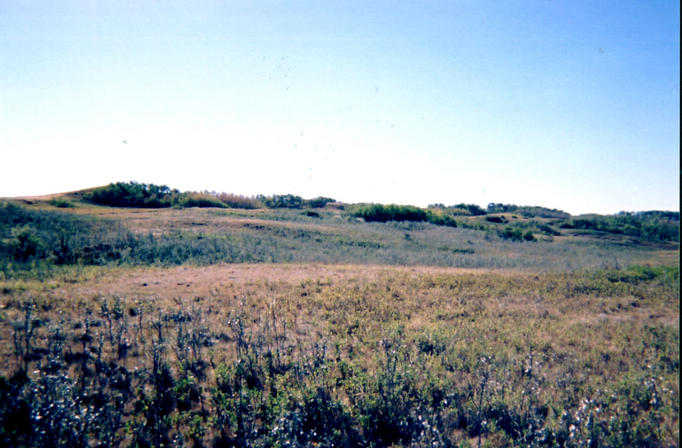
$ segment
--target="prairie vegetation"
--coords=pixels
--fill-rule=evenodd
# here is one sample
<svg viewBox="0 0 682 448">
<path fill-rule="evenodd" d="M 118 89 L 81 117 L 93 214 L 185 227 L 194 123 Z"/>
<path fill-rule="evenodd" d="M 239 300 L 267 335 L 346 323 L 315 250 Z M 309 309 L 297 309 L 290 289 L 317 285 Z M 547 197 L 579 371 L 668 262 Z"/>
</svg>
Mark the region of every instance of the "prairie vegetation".
<svg viewBox="0 0 682 448">
<path fill-rule="evenodd" d="M 559 446 L 662 447 L 679 446 L 679 233 L 672 230 L 680 215 L 663 212 L 578 217 L 562 216 L 554 209 L 493 205 L 486 210 L 465 205 L 431 207 L 340 205 L 325 197 L 307 201 L 292 195 L 250 198 L 230 198 L 243 206 L 228 205 L 226 196 L 210 193 L 167 193 L 142 196 L 147 205 L 123 208 L 98 205 L 79 194 L 42 201 L 5 202 L 0 211 L 0 446 L 372 446 L 376 447 Z M 179 195 L 185 198 L 207 195 L 224 205 L 210 208 L 156 207 L 149 205 Z M 456 220 L 457 227 L 432 221 L 434 215 Z M 373 214 L 390 213 L 391 219 L 372 219 Z"/>
<path fill-rule="evenodd" d="M 334 202 L 333 198 L 319 197 L 307 200 L 293 194 L 249 197 L 227 193 L 203 192 L 184 192 L 161 185 L 132 182 L 117 182 L 104 186 L 91 189 L 82 193 L 82 199 L 94 204 L 118 207 L 155 208 L 177 207 L 182 208 L 190 207 L 211 208 L 232 208 L 253 209 L 265 207 L 272 208 L 323 208 L 327 203 Z M 61 204 L 69 204 L 62 200 Z"/>
<path fill-rule="evenodd" d="M 452 216 L 440 210 L 426 210 L 413 206 L 409 206 L 373 204 L 371 205 L 358 206 L 353 212 L 353 216 L 363 219 L 368 222 L 381 222 L 383 223 L 391 221 L 414 222 L 428 222 L 438 225 L 443 225 L 451 227 L 457 227 L 456 222 Z"/>
<path fill-rule="evenodd" d="M 415 272 L 389 267 L 367 272 L 356 268 L 333 269 L 302 280 L 267 280 L 276 268 L 265 265 L 258 276 L 240 281 L 240 267 L 225 269 L 200 285 L 190 271 L 177 270 L 169 278 L 160 267 L 144 274 L 145 283 L 129 284 L 130 269 L 93 268 L 79 272 L 65 271 L 47 281 L 4 281 L 2 302 L 3 378 L 0 382 L 3 407 L 0 419 L 4 444 L 45 446 L 57 441 L 76 447 L 92 440 L 108 445 L 275 446 L 476 446 L 480 437 L 486 446 L 582 446 L 596 440 L 600 446 L 667 446 L 677 444 L 679 351 L 678 324 L 679 270 L 671 268 L 645 268 L 565 274 Z M 179 290 L 144 292 L 160 277 Z M 114 285 L 128 290 L 127 294 L 107 294 Z"/>
</svg>

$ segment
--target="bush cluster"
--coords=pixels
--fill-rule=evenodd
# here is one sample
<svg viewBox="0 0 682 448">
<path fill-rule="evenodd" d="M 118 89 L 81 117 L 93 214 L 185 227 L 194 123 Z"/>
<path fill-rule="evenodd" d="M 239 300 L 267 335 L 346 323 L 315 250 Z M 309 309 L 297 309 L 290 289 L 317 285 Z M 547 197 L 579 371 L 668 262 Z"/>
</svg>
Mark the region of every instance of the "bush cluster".
<svg viewBox="0 0 682 448">
<path fill-rule="evenodd" d="M 308 208 L 323 208 L 329 203 L 335 202 L 335 199 L 324 197 L 318 197 L 311 199 L 305 199 L 300 196 L 291 194 L 287 194 L 283 195 L 275 195 L 267 196 L 261 195 L 257 196 L 257 199 L 268 208 L 289 208 L 293 209 Z"/>
<path fill-rule="evenodd" d="M 527 218 L 534 217 L 557 219 L 565 219 L 570 218 L 570 214 L 561 210 L 535 206 L 520 206 L 512 204 L 490 203 L 486 209 L 487 213 L 517 213 Z"/>
<path fill-rule="evenodd" d="M 622 212 L 616 215 L 605 216 L 595 215 L 590 215 L 572 218 L 561 224 L 560 228 L 606 232 L 663 241 L 679 241 L 679 212 L 663 212 L 649 211 L 651 212 L 632 213 Z"/>
<path fill-rule="evenodd" d="M 164 185 L 160 186 L 158 185 L 133 182 L 126 183 L 122 182 L 116 182 L 103 187 L 99 187 L 85 193 L 83 199 L 90 202 L 98 204 L 119 207 L 134 207 L 157 208 L 170 207 L 179 203 L 182 198 L 182 193 L 175 189 L 171 189 Z"/>
<path fill-rule="evenodd" d="M 428 215 L 427 211 L 415 206 L 403 205 L 394 205 L 370 204 L 372 205 L 360 206 L 353 213 L 354 216 L 361 218 L 368 222 L 408 221 L 422 222 L 428 220 Z"/>
<path fill-rule="evenodd" d="M 515 241 L 536 241 L 532 231 L 528 230 L 524 232 L 521 228 L 514 226 L 507 226 L 502 230 L 498 232 L 498 233 L 501 238 L 510 240 Z"/>
<path fill-rule="evenodd" d="M 363 219 L 368 222 L 381 222 L 383 223 L 391 221 L 428 222 L 437 225 L 442 225 L 456 228 L 457 224 L 453 217 L 441 209 L 434 209 L 430 210 L 408 205 L 399 205 L 391 204 L 389 205 L 377 204 L 358 206 L 352 213 L 353 216 Z"/>
<path fill-rule="evenodd" d="M 316 197 L 312 199 L 304 199 L 299 196 L 290 194 L 269 196 L 259 195 L 254 198 L 233 194 L 209 192 L 181 192 L 163 185 L 148 184 L 133 182 L 118 182 L 90 190 L 83 195 L 83 199 L 89 202 L 97 204 L 118 207 L 162 208 L 167 207 L 205 207 L 253 209 L 265 207 L 272 208 L 322 208 L 336 200 L 326 197 Z M 71 204 L 65 201 L 53 202 L 55 206 L 67 207 Z"/>
</svg>

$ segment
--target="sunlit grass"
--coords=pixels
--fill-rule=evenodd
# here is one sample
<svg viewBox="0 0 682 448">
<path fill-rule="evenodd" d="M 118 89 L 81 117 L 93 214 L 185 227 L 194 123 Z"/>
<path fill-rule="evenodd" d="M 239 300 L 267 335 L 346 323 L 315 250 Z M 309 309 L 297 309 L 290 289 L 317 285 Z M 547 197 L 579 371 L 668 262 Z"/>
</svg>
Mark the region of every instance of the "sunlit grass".
<svg viewBox="0 0 682 448">
<path fill-rule="evenodd" d="M 95 417 L 85 407 L 59 412 L 83 412 L 103 426 L 101 432 L 76 426 L 66 433 L 123 445 L 177 439 L 191 445 L 219 443 L 284 446 L 293 440 L 299 445 L 340 443 L 408 446 L 477 444 L 478 438 L 493 445 L 577 446 L 596 436 L 608 446 L 664 446 L 677 443 L 679 351 L 679 271 L 675 268 L 645 268 L 567 273 L 484 272 L 463 274 L 402 268 L 318 267 L 314 276 L 273 265 L 251 274 L 225 265 L 220 272 L 233 272 L 233 280 L 221 276 L 199 279 L 200 269 L 150 269 L 147 273 L 129 268 L 96 268 L 54 276 L 50 281 L 12 280 L 3 282 L 1 333 L 5 378 L 26 368 L 29 380 L 13 380 L 4 387 L 32 406 L 41 406 L 41 398 L 27 392 L 61 371 L 69 376 L 60 383 L 84 404 L 100 393 L 113 404 Z M 28 351 L 22 351 L 22 337 L 31 325 L 35 326 Z M 125 390 L 103 381 L 101 375 L 118 376 Z M 155 278 L 164 282 L 145 295 Z M 20 433 L 8 434 L 16 441 L 25 440 Z"/>
</svg>

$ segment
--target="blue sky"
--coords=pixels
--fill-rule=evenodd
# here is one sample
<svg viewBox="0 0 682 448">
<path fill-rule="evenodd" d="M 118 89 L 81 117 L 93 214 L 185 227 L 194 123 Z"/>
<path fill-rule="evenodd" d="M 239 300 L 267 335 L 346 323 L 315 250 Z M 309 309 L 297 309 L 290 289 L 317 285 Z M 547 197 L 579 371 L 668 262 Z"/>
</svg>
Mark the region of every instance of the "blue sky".
<svg viewBox="0 0 682 448">
<path fill-rule="evenodd" d="M 349 202 L 376 202 L 420 205 L 499 202 L 552 207 L 575 213 L 679 208 L 679 1 L 588 1 L 260 2 L 86 1 L 62 2 L 0 1 L 0 159 L 3 163 L 0 196 L 37 195 L 130 180 L 165 184 L 184 190 L 212 190 L 247 194 L 293 193 L 308 197 L 323 195 Z"/>
</svg>

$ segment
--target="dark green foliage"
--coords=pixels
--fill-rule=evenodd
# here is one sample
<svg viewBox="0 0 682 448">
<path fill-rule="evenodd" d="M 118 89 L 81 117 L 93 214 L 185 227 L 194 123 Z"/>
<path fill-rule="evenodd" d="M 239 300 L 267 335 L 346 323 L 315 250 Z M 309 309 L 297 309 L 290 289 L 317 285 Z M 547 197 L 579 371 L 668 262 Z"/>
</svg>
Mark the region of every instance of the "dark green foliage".
<svg viewBox="0 0 682 448">
<path fill-rule="evenodd" d="M 523 233 L 521 229 L 517 227 L 510 226 L 506 226 L 503 230 L 499 232 L 500 237 L 511 240 L 516 241 L 523 241 Z"/>
<path fill-rule="evenodd" d="M 465 210 L 469 212 L 472 216 L 478 216 L 485 215 L 487 212 L 479 206 L 475 204 L 467 204 L 462 203 L 451 206 L 454 208 Z"/>
<path fill-rule="evenodd" d="M 290 208 L 295 209 L 307 207 L 310 208 L 324 208 L 328 203 L 335 202 L 335 199 L 324 197 L 318 197 L 311 199 L 304 199 L 300 196 L 289 194 L 284 195 L 277 195 L 267 196 L 261 195 L 257 196 L 257 200 L 269 208 Z"/>
<path fill-rule="evenodd" d="M 496 223 L 504 223 L 508 222 L 506 218 L 503 216 L 488 216 L 485 218 L 487 222 Z"/>
<path fill-rule="evenodd" d="M 169 207 L 178 203 L 181 194 L 178 190 L 172 189 L 164 185 L 162 186 L 133 182 L 116 182 L 103 187 L 96 188 L 84 194 L 83 199 L 96 204 L 120 207 L 135 207 L 156 208 Z"/>
<path fill-rule="evenodd" d="M 11 237 L 5 240 L 4 244 L 11 257 L 20 262 L 25 262 L 31 259 L 44 257 L 45 248 L 45 244 L 36 231 L 27 225 L 11 228 Z"/>
<path fill-rule="evenodd" d="M 173 206 L 178 207 L 208 207 L 225 208 L 228 206 L 217 195 L 206 192 L 202 193 L 192 192 L 181 192 L 176 189 L 171 189 L 165 185 L 161 186 L 134 182 L 125 183 L 118 182 L 102 187 L 96 188 L 84 194 L 83 199 L 95 204 L 119 207 L 164 208 Z"/>
<path fill-rule="evenodd" d="M 304 205 L 304 201 L 302 197 L 296 195 L 290 194 L 283 195 L 276 195 L 268 196 L 260 195 L 256 198 L 267 207 L 270 208 L 302 208 Z"/>
<path fill-rule="evenodd" d="M 220 193 L 214 193 L 181 192 L 176 189 L 171 189 L 165 185 L 161 186 L 134 182 L 116 182 L 103 187 L 96 188 L 84 194 L 83 199 L 94 204 L 122 207 L 162 208 L 171 206 L 182 207 L 205 207 L 253 209 L 265 206 L 269 208 L 321 208 L 336 200 L 326 197 L 318 197 L 311 199 L 304 199 L 299 196 L 291 194 L 266 196 L 262 195 L 252 198 L 232 194 Z M 60 201 L 58 206 L 70 206 L 71 204 L 65 201 Z"/>
<path fill-rule="evenodd" d="M 406 221 L 424 222 L 428 220 L 428 212 L 418 207 L 411 206 L 372 204 L 371 205 L 361 206 L 356 209 L 353 213 L 354 216 L 362 218 L 366 221 L 371 222 Z"/>
<path fill-rule="evenodd" d="M 502 238 L 506 240 L 517 241 L 536 241 L 532 231 L 530 230 L 523 231 L 523 229 L 519 226 L 507 226 L 502 230 L 498 231 L 498 235 Z"/>
<path fill-rule="evenodd" d="M 453 217 L 445 212 L 428 210 L 427 213 L 427 219 L 431 224 L 456 228 L 457 227 L 457 223 Z"/>
<path fill-rule="evenodd" d="M 304 201 L 305 206 L 313 208 L 321 208 L 325 207 L 328 203 L 335 202 L 335 200 L 331 198 L 325 197 L 317 197 L 312 199 Z"/>
<path fill-rule="evenodd" d="M 76 206 L 71 202 L 64 199 L 58 198 L 54 198 L 49 201 L 50 205 L 52 205 L 59 208 L 72 208 Z"/>
</svg>

